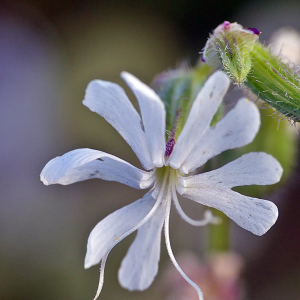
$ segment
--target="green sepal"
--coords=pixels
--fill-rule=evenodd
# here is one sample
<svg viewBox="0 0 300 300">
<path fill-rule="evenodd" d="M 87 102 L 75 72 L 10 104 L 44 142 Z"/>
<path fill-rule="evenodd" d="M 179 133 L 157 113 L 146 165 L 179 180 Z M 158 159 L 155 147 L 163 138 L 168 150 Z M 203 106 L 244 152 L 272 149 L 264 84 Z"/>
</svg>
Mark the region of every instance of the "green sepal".
<svg viewBox="0 0 300 300">
<path fill-rule="evenodd" d="M 222 221 L 222 223 L 218 225 L 210 224 L 208 226 L 208 236 L 206 250 L 209 253 L 211 253 L 227 251 L 230 249 L 230 238 L 229 240 L 230 232 L 230 219 L 222 212 L 216 209 L 212 208 L 211 207 L 212 212 L 215 217 L 219 217 Z"/>
<path fill-rule="evenodd" d="M 225 21 L 215 29 L 212 35 L 210 35 L 203 52 L 203 57 L 207 64 L 217 69 L 223 69 L 231 79 L 234 84 L 240 85 L 244 84 L 251 89 L 252 92 L 276 109 L 280 115 L 287 117 L 290 121 L 300 122 L 300 78 L 296 71 L 286 64 L 278 57 L 272 54 L 268 48 L 258 42 L 258 31 L 254 30 L 252 34 L 250 29 L 245 29 L 240 25 L 236 23 L 230 23 Z"/>
<path fill-rule="evenodd" d="M 289 66 L 284 63 L 276 56 L 271 53 L 269 49 L 260 44 L 256 44 L 253 49 L 252 53 L 252 63 L 253 61 L 252 69 L 245 83 L 256 95 L 268 103 L 283 115 L 294 121 L 299 122 L 300 120 L 300 78 Z"/>
<path fill-rule="evenodd" d="M 252 64 L 251 57 L 251 52 L 258 39 L 258 35 L 251 30 L 243 29 L 242 26 L 236 23 L 230 23 L 225 21 L 216 28 L 209 38 L 203 51 L 203 58 L 207 64 L 217 69 L 222 68 L 235 84 L 240 84 L 245 81 L 251 69 Z"/>
<path fill-rule="evenodd" d="M 213 73 L 214 69 L 203 63 L 201 63 L 193 69 L 186 69 L 170 71 L 159 75 L 155 79 L 152 85 L 164 103 L 166 108 L 166 127 L 167 131 L 172 132 L 175 128 L 175 140 L 179 135 L 187 119 L 193 103 L 198 93 L 209 76 Z"/>
<path fill-rule="evenodd" d="M 278 119 L 270 117 L 271 109 L 263 109 L 261 112 L 261 117 L 262 125 L 256 137 L 252 143 L 239 149 L 235 149 L 236 155 L 240 156 L 249 152 L 256 151 L 262 151 L 272 155 L 279 161 L 284 171 L 280 182 L 274 185 L 258 186 L 245 186 L 234 189 L 240 192 L 240 193 L 255 197 L 262 197 L 265 195 L 270 194 L 277 190 L 279 186 L 282 186 L 289 178 L 297 163 L 298 150 L 298 137 L 296 131 L 292 128 L 291 128 L 286 120 L 284 121 L 278 127 Z"/>
</svg>

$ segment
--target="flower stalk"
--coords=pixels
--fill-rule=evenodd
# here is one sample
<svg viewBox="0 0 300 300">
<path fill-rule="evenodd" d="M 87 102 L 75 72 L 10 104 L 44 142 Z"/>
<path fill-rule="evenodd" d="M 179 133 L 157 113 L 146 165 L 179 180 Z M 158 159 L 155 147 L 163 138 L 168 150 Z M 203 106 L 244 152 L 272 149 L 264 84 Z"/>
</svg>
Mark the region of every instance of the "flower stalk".
<svg viewBox="0 0 300 300">
<path fill-rule="evenodd" d="M 212 211 L 214 216 L 217 218 L 221 219 L 221 223 L 217 226 L 213 225 L 215 224 L 210 224 L 208 228 L 208 235 L 207 252 L 209 253 L 224 252 L 229 251 L 230 248 L 229 239 L 230 232 L 229 231 L 230 221 L 228 217 L 223 213 L 219 210 L 213 209 Z"/>
</svg>

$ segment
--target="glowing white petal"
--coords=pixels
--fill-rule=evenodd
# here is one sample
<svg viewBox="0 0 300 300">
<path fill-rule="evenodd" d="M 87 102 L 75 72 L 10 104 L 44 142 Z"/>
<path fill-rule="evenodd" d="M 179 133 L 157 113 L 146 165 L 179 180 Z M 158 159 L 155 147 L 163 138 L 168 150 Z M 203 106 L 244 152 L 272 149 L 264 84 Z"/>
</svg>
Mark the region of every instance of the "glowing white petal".
<svg viewBox="0 0 300 300">
<path fill-rule="evenodd" d="M 210 214 L 206 214 L 204 220 L 193 220 L 184 213 L 177 198 L 176 190 L 184 196 L 204 205 L 221 210 L 240 226 L 258 235 L 264 234 L 276 221 L 278 214 L 277 207 L 270 201 L 244 196 L 231 190 L 230 187 L 254 184 L 262 185 L 276 183 L 281 177 L 282 169 L 279 163 L 271 156 L 264 153 L 250 153 L 216 170 L 190 177 L 181 177 L 182 173 L 187 174 L 203 164 L 209 159 L 221 152 L 248 144 L 252 141 L 258 130 L 260 123 L 259 112 L 254 104 L 245 99 L 241 99 L 235 108 L 228 113 L 217 125 L 211 128 L 210 123 L 229 86 L 229 80 L 225 74 L 219 71 L 209 78 L 195 100 L 186 123 L 175 145 L 167 164 L 171 166 L 158 170 L 164 163 L 166 114 L 164 104 L 153 90 L 133 76 L 125 72 L 121 75 L 137 97 L 139 103 L 142 119 L 132 105 L 122 88 L 115 84 L 99 80 L 92 81 L 87 88 L 83 104 L 103 116 L 123 137 L 133 149 L 146 170 L 155 169 L 150 172 L 143 171 L 118 158 L 100 151 L 89 149 L 76 149 L 52 160 L 46 165 L 41 174 L 41 179 L 46 185 L 55 183 L 66 184 L 93 178 L 117 181 L 136 188 L 147 188 L 155 185 L 143 198 L 112 213 L 96 225 L 89 236 L 85 261 L 85 269 L 101 262 L 99 286 L 94 300 L 99 296 L 103 285 L 105 264 L 108 254 L 114 246 L 134 231 L 139 230 L 122 263 L 119 273 L 120 284 L 130 290 L 144 290 L 151 284 L 157 273 L 160 253 L 160 241 L 163 222 L 165 222 L 165 234 L 167 250 L 174 265 L 187 282 L 196 289 L 199 299 L 204 299 L 201 290 L 182 270 L 177 263 L 171 248 L 169 236 L 169 216 L 172 196 L 175 205 L 182 218 L 192 225 L 199 226 L 218 221 Z"/>
<path fill-rule="evenodd" d="M 194 226 L 204 226 L 210 223 L 213 224 L 220 224 L 221 222 L 221 220 L 217 217 L 213 216 L 212 212 L 210 210 L 206 210 L 204 213 L 204 218 L 200 220 L 195 220 L 191 218 L 185 213 L 180 204 L 177 197 L 175 184 L 173 184 L 172 189 L 172 199 L 176 209 L 181 218 L 191 225 Z"/>
<path fill-rule="evenodd" d="M 165 107 L 163 103 L 157 94 L 153 90 L 138 79 L 132 75 L 126 72 L 122 72 L 121 76 L 132 90 L 138 100 L 141 113 L 147 141 L 149 149 L 153 162 L 156 167 L 161 167 L 164 165 L 165 139 L 165 128 L 166 116 Z"/>
<path fill-rule="evenodd" d="M 135 188 L 142 189 L 147 188 L 153 184 L 154 179 L 153 172 L 145 172 L 116 157 L 103 152 L 91 149 L 77 149 L 55 158 L 48 162 L 41 173 L 41 179 L 45 185 L 54 184 L 60 184 L 65 185 L 84 180 L 95 178 L 119 182 Z"/>
<path fill-rule="evenodd" d="M 232 110 L 220 121 L 215 126 L 210 128 L 195 146 L 193 150 L 180 167 L 180 171 L 186 174 L 191 172 L 205 163 L 211 158 L 221 153 L 226 150 L 232 149 L 246 145 L 252 142 L 258 131 L 260 124 L 260 115 L 257 106 L 245 98 L 242 98 Z"/>
<path fill-rule="evenodd" d="M 257 235 L 263 235 L 276 222 L 278 215 L 278 210 L 275 204 L 269 201 L 245 196 L 224 187 L 212 186 L 204 179 L 201 186 L 200 182 L 197 187 L 183 187 L 179 185 L 177 187 L 177 191 L 184 196 L 204 205 L 218 209 L 224 213 L 241 227 Z"/>
<path fill-rule="evenodd" d="M 110 82 L 99 80 L 92 80 L 89 84 L 86 90 L 85 99 L 83 100 L 83 104 L 88 107 L 91 111 L 96 112 L 103 117 L 115 128 L 131 147 L 139 159 L 144 168 L 148 170 L 152 169 L 154 165 L 151 158 L 146 138 L 145 132 L 143 131 L 141 118 L 129 100 L 124 91 L 119 85 Z"/>
<path fill-rule="evenodd" d="M 189 177 L 181 177 L 179 180 L 181 185 L 188 187 L 195 187 L 207 184 L 211 186 L 223 186 L 230 188 L 238 186 L 253 185 L 268 185 L 276 183 L 280 180 L 283 169 L 277 160 L 271 155 L 261 152 L 253 152 L 244 155 L 220 168 L 212 171 Z"/>
<path fill-rule="evenodd" d="M 206 133 L 209 128 L 211 121 L 219 106 L 229 86 L 230 81 L 226 74 L 220 71 L 216 71 L 206 82 L 197 96 L 193 104 L 187 120 L 181 133 L 175 145 L 169 161 L 170 166 L 176 169 L 178 169 L 185 160 L 194 152 L 197 145 L 202 139 L 202 136 Z"/>
<path fill-rule="evenodd" d="M 145 290 L 151 285 L 158 271 L 158 265 L 160 257 L 161 235 L 165 212 L 165 205 L 161 205 L 149 221 L 139 228 L 137 235 L 134 241 L 131 245 L 125 257 L 122 262 L 121 267 L 119 270 L 119 281 L 122 286 L 130 290 Z"/>
<path fill-rule="evenodd" d="M 155 203 L 146 215 L 137 223 L 122 234 L 118 239 L 114 239 L 114 240 L 109 246 L 102 257 L 101 261 L 100 274 L 99 283 L 98 287 L 97 292 L 93 300 L 97 299 L 102 289 L 104 281 L 104 270 L 107 257 L 110 252 L 115 245 L 132 233 L 137 230 L 147 222 L 156 212 L 158 208 L 162 203 L 163 199 L 164 201 L 165 185 L 167 180 L 167 176 L 165 176 L 163 180 L 161 185 L 162 189 L 157 190 L 157 186 L 149 192 L 151 194 L 152 198 L 156 199 Z M 87 256 L 90 250 L 88 247 Z M 157 200 L 156 198 L 157 195 Z"/>
<path fill-rule="evenodd" d="M 141 222 L 146 216 L 154 205 L 156 200 L 151 196 L 151 190 L 143 198 L 138 200 L 133 203 L 126 206 L 116 211 L 109 215 L 97 224 L 90 234 L 88 239 L 87 250 L 85 261 L 85 268 L 88 268 L 96 264 L 100 263 L 101 259 L 105 257 L 107 253 L 116 242 L 118 239 L 122 240 L 122 235 Z"/>
</svg>

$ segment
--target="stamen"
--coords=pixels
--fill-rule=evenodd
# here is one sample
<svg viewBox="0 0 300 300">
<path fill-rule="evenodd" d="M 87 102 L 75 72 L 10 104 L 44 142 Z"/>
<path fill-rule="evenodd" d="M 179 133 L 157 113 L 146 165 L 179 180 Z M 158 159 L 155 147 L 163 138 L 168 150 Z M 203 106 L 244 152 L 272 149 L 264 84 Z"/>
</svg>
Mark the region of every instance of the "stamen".
<svg viewBox="0 0 300 300">
<path fill-rule="evenodd" d="M 99 296 L 101 292 L 104 282 L 104 270 L 107 258 L 109 254 L 113 247 L 129 235 L 135 231 L 148 221 L 153 215 L 157 209 L 164 199 L 163 198 L 164 192 L 168 177 L 169 177 L 169 170 L 167 170 L 164 177 L 158 196 L 158 197 L 154 205 L 147 215 L 136 225 L 130 229 L 122 235 L 116 240 L 114 240 L 112 244 L 107 251 L 105 255 L 102 259 L 101 261 L 99 282 L 96 294 L 93 300 L 96 300 Z"/>
<path fill-rule="evenodd" d="M 95 300 L 99 297 L 99 296 L 101 292 L 104 282 L 104 271 L 106 262 L 109 252 L 107 252 L 107 253 L 101 261 L 100 270 L 100 275 L 99 282 L 96 294 L 94 298 L 92 299 Z"/>
<path fill-rule="evenodd" d="M 171 157 L 170 156 L 173 150 L 175 143 L 175 141 L 173 137 L 167 142 L 166 146 L 165 155 L 165 157 L 169 158 L 167 157 Z"/>
<path fill-rule="evenodd" d="M 257 29 L 255 28 L 247 28 L 247 30 L 252 31 L 254 34 L 259 35 L 262 33 Z"/>
<path fill-rule="evenodd" d="M 204 300 L 202 291 L 201 290 L 183 271 L 178 264 L 175 258 L 171 247 L 169 233 L 169 219 L 170 211 L 171 201 L 168 201 L 167 203 L 167 207 L 166 211 L 164 227 L 165 235 L 165 239 L 167 251 L 170 258 L 173 264 L 178 271 L 187 282 L 196 290 L 198 294 L 199 300 Z"/>
<path fill-rule="evenodd" d="M 177 126 L 177 122 L 181 112 L 180 108 L 178 108 L 175 116 L 174 125 L 171 134 L 170 134 L 168 142 L 166 144 L 165 157 L 168 158 L 169 158 L 172 153 L 174 146 L 176 142 L 175 141 L 175 134 Z"/>
<path fill-rule="evenodd" d="M 215 217 L 210 210 L 206 210 L 204 213 L 204 218 L 201 220 L 195 220 L 189 217 L 183 210 L 179 203 L 176 191 L 175 184 L 172 184 L 172 194 L 173 202 L 179 215 L 181 216 L 181 218 L 191 225 L 194 226 L 204 226 L 211 223 L 212 224 L 220 224 L 222 220 L 218 217 Z"/>
</svg>

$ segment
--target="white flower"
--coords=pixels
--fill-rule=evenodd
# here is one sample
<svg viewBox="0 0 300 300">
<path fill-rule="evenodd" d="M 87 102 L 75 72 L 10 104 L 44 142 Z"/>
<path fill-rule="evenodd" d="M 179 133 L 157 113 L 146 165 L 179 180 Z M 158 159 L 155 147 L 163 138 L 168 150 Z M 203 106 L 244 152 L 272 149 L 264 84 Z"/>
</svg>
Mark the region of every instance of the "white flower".
<svg viewBox="0 0 300 300">
<path fill-rule="evenodd" d="M 221 120 L 214 127 L 210 127 L 210 123 L 229 86 L 229 78 L 223 73 L 219 71 L 210 77 L 196 97 L 185 125 L 175 143 L 173 134 L 166 145 L 166 114 L 164 104 L 154 91 L 129 73 L 122 72 L 121 76 L 133 91 L 139 103 L 141 116 L 137 113 L 121 87 L 111 82 L 95 80 L 88 85 L 83 103 L 88 108 L 104 117 L 121 135 L 131 147 L 138 157 L 146 172 L 116 157 L 100 151 L 89 149 L 78 149 L 53 159 L 46 165 L 41 174 L 41 180 L 47 185 L 56 183 L 65 185 L 93 178 L 98 178 L 122 183 L 138 189 L 152 188 L 142 198 L 114 212 L 98 223 L 89 236 L 85 261 L 85 269 L 101 262 L 99 287 L 95 298 L 99 296 L 103 283 L 105 262 L 110 251 L 115 245 L 135 230 L 139 230 L 122 263 L 119 272 L 120 285 L 130 290 L 143 290 L 149 287 L 157 273 L 160 254 L 161 232 L 164 224 L 167 250 L 174 265 L 184 277 L 198 291 L 199 299 L 203 299 L 201 290 L 182 272 L 172 253 L 169 237 L 169 214 L 172 200 L 182 218 L 193 225 L 199 226 L 215 220 L 207 212 L 203 221 L 192 220 L 183 212 L 177 199 L 176 192 L 201 204 L 219 209 L 239 225 L 257 235 L 262 235 L 274 224 L 278 215 L 277 207 L 271 202 L 242 195 L 230 189 L 233 187 L 247 185 L 266 185 L 278 182 L 282 173 L 281 165 L 270 155 L 260 152 L 247 154 L 216 170 L 192 176 L 186 175 L 204 164 L 211 158 L 226 150 L 243 146 L 251 142 L 259 129 L 260 121 L 259 111 L 254 104 L 244 98 Z"/>
</svg>

